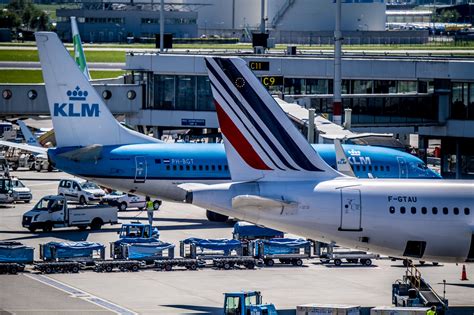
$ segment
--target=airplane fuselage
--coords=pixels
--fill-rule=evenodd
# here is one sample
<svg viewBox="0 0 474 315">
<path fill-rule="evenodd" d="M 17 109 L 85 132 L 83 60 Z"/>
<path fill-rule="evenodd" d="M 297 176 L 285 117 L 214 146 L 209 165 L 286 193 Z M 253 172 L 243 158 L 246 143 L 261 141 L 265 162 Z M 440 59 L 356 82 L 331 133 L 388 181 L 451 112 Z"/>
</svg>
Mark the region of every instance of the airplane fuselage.
<svg viewBox="0 0 474 315">
<path fill-rule="evenodd" d="M 95 151 L 88 154 L 82 154 L 77 159 L 64 156 L 64 153 L 71 152 L 79 148 L 64 148 L 50 149 L 48 154 L 55 167 L 68 173 L 95 181 L 99 184 L 124 191 L 136 192 L 168 200 L 182 201 L 184 197 L 183 190 L 176 187 L 181 183 L 194 182 L 210 184 L 230 181 L 230 174 L 223 144 L 161 144 L 144 144 L 109 146 L 103 146 L 100 151 Z M 421 160 L 407 153 L 391 149 L 376 147 L 352 145 L 343 145 L 357 176 L 367 178 L 369 173 L 374 177 L 405 178 L 435 178 L 439 176 L 425 167 Z M 336 167 L 336 159 L 333 145 L 313 145 L 329 165 Z"/>
<path fill-rule="evenodd" d="M 201 191 L 197 188 L 188 198 L 193 204 L 244 220 L 328 243 L 336 243 L 341 245 L 398 257 L 409 257 L 431 261 L 459 262 L 474 259 L 474 183 L 461 181 L 431 180 L 367 180 L 339 178 L 321 182 L 262 182 L 223 184 L 208 187 Z M 232 200 L 237 196 L 258 196 L 288 202 L 288 207 L 235 207 Z M 438 196 L 432 197 L 435 191 L 439 191 Z"/>
</svg>

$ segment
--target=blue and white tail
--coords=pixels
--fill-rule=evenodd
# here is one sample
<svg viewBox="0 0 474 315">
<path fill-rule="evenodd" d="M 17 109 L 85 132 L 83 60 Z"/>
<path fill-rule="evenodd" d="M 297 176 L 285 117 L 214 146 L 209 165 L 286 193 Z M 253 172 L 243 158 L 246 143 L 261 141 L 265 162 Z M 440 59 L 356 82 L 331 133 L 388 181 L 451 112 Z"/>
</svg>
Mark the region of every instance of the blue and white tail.
<svg viewBox="0 0 474 315">
<path fill-rule="evenodd" d="M 28 127 L 22 120 L 18 120 L 17 123 L 18 124 L 23 135 L 27 144 L 32 146 L 41 147 L 41 146 L 37 140 L 37 138 L 33 135 L 31 131 Z"/>
<path fill-rule="evenodd" d="M 39 32 L 35 34 L 45 84 L 46 92 L 58 147 L 77 146 L 88 146 L 93 144 L 108 145 L 131 144 L 139 143 L 160 142 L 156 139 L 125 128 L 118 123 L 97 92 L 91 85 L 88 80 L 60 41 L 56 33 L 48 32 Z"/>
<path fill-rule="evenodd" d="M 221 130 L 224 136 L 226 151 L 232 180 L 237 181 L 257 180 L 263 178 L 275 180 L 307 180 L 317 178 L 330 178 L 344 176 L 326 164 L 289 119 L 263 85 L 247 66 L 244 60 L 237 58 L 207 57 L 206 61 L 215 105 Z"/>
</svg>

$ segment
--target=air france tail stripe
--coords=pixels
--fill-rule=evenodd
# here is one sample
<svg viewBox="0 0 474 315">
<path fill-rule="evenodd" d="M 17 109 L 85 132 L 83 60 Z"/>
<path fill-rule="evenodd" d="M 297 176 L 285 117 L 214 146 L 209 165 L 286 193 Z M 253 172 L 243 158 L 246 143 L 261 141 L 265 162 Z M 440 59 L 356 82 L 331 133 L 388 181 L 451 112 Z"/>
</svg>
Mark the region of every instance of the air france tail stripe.
<svg viewBox="0 0 474 315">
<path fill-rule="evenodd" d="M 267 134 L 263 130 L 261 127 L 250 114 L 245 109 L 243 104 L 239 100 L 236 95 L 232 92 L 208 60 L 206 62 L 208 68 L 212 74 L 224 89 L 234 102 L 249 120 L 253 126 L 258 132 L 260 137 L 262 137 L 265 142 L 270 148 L 282 163 L 288 168 L 292 170 L 296 170 L 285 158 L 278 149 L 269 138 Z M 231 106 L 228 107 L 233 110 L 236 117 L 240 117 Z M 263 144 L 255 140 L 262 149 L 264 148 Z M 264 150 L 268 157 L 273 161 L 270 154 L 269 154 Z M 215 87 L 216 91 L 218 91 L 222 95 L 219 88 Z M 281 169 L 278 165 L 274 162 L 276 167 Z M 223 97 L 224 101 L 227 98 Z M 245 126 L 245 125 L 242 121 L 242 125 Z"/>
<path fill-rule="evenodd" d="M 222 108 L 218 102 L 215 99 L 214 101 L 215 106 L 222 132 L 232 145 L 238 152 L 240 156 L 244 159 L 247 164 L 255 169 L 262 170 L 273 170 L 267 166 L 236 126 Z"/>
<path fill-rule="evenodd" d="M 282 146 L 289 156 L 303 169 L 309 171 L 322 171 L 311 162 L 289 135 L 282 127 L 276 118 L 250 84 L 244 84 L 239 90 L 240 93 L 247 102 L 249 104 L 253 104 L 252 108 L 277 140 Z M 214 60 L 221 68 L 231 82 L 235 81 L 239 78 L 245 78 L 243 74 L 237 69 L 230 59 L 219 58 Z M 246 109 L 242 109 L 247 116 L 250 116 Z"/>
<path fill-rule="evenodd" d="M 216 85 L 211 80 L 210 83 L 215 92 L 217 92 L 225 103 L 226 103 L 227 107 L 230 109 L 241 124 L 250 137 L 258 144 L 260 148 L 265 154 L 269 160 L 273 163 L 275 167 L 281 170 L 283 170 L 274 160 L 270 154 L 265 150 L 265 148 L 260 145 L 254 135 L 243 122 L 241 118 L 237 114 L 234 109 L 230 106 L 226 100 L 226 99 Z M 214 103 L 218 102 L 214 98 Z M 221 128 L 222 130 L 222 125 Z"/>
</svg>

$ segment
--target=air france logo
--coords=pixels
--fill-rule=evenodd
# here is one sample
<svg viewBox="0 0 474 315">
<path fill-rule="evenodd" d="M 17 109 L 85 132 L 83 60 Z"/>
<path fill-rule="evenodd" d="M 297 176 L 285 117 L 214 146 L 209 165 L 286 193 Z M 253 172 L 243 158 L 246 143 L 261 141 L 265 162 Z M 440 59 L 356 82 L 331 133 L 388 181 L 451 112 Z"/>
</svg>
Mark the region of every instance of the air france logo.
<svg viewBox="0 0 474 315">
<path fill-rule="evenodd" d="M 54 103 L 54 109 L 53 116 L 58 117 L 58 116 L 69 117 L 99 117 L 99 104 L 95 103 L 91 104 L 87 103 L 87 96 L 90 94 L 86 91 L 82 91 L 78 86 L 73 90 L 68 90 L 66 94 L 69 99 L 69 103 Z"/>
</svg>

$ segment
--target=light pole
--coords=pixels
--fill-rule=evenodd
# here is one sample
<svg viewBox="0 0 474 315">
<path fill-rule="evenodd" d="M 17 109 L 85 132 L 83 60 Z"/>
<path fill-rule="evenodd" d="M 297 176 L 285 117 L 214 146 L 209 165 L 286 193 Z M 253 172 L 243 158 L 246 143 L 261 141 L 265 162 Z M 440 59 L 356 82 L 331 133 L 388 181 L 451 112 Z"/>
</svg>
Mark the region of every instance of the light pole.
<svg viewBox="0 0 474 315">
<path fill-rule="evenodd" d="M 336 15 L 335 19 L 334 42 L 334 69 L 333 92 L 333 121 L 335 124 L 342 125 L 342 111 L 341 78 L 341 45 L 343 40 L 341 30 L 341 0 L 336 0 Z"/>
</svg>

